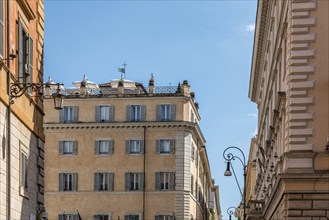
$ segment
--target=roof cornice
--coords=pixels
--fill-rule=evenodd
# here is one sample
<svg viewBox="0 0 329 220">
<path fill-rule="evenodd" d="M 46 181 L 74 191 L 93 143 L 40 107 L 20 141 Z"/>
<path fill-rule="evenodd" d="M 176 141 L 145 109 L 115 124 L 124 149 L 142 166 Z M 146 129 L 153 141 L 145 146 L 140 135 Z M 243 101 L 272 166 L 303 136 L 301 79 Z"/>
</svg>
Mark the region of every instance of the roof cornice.
<svg viewBox="0 0 329 220">
<path fill-rule="evenodd" d="M 255 30 L 254 40 L 254 44 L 252 58 L 251 72 L 250 76 L 249 89 L 249 98 L 254 102 L 256 102 L 256 98 L 260 80 L 261 61 L 263 57 L 264 46 L 266 29 L 266 25 L 268 18 L 268 11 L 270 5 L 270 1 L 268 0 L 260 0 L 258 1 L 257 12 Z"/>
</svg>

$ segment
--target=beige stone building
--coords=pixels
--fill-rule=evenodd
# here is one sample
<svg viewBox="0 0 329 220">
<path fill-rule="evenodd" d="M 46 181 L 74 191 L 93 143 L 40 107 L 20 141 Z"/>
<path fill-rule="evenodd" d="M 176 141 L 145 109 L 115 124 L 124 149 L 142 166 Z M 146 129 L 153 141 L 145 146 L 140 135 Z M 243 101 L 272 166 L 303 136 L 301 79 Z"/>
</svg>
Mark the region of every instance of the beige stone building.
<svg viewBox="0 0 329 220">
<path fill-rule="evenodd" d="M 12 0 L 1 0 L 0 3 L 0 140 L 1 150 L 0 165 L 0 219 L 38 219 L 43 208 L 44 198 L 44 183 L 43 181 L 44 171 L 43 167 L 44 163 L 43 154 L 45 138 L 43 131 L 43 107 L 41 97 L 35 97 L 36 93 L 30 89 L 17 94 L 14 92 L 21 90 L 12 83 L 42 83 L 43 75 L 43 65 L 44 7 L 43 0 L 28 1 L 24 0 L 10 1 Z M 22 95 L 17 98 L 15 96 Z"/>
<path fill-rule="evenodd" d="M 153 76 L 147 89 L 142 84 L 123 79 L 116 80 L 96 86 L 84 79 L 72 89 L 65 89 L 66 98 L 63 110 L 59 112 L 54 110 L 50 99 L 44 100 L 46 114 L 44 126 L 46 135 L 45 160 L 45 202 L 49 219 L 86 219 L 104 220 L 115 219 L 135 220 L 142 219 L 168 220 L 175 219 L 220 219 L 218 187 L 214 186 L 210 170 L 205 144 L 205 140 L 198 124 L 200 117 L 198 110 L 198 104 L 186 80 L 177 87 L 155 87 Z"/>
<path fill-rule="evenodd" d="M 249 203 L 250 208 L 248 219 L 310 219 L 329 219 L 329 76 L 328 71 L 329 49 L 328 45 L 329 31 L 329 1 L 317 0 L 292 0 L 288 1 L 272 0 L 258 1 L 256 26 L 249 94 L 250 99 L 258 105 L 258 134 L 255 141 L 256 157 L 256 182 L 254 189 L 253 201 Z"/>
</svg>

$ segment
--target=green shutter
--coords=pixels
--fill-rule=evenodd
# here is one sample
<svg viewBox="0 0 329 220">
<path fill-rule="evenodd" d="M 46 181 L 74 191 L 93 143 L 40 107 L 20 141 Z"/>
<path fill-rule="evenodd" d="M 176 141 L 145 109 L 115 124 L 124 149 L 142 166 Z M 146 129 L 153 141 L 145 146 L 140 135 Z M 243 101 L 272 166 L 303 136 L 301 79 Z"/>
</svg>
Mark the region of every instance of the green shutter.
<svg viewBox="0 0 329 220">
<path fill-rule="evenodd" d="M 33 40 L 30 35 L 28 38 L 28 57 L 27 55 L 28 59 L 28 72 L 26 82 L 32 82 L 33 76 Z M 32 93 L 32 89 L 31 87 L 29 92 Z"/>
<path fill-rule="evenodd" d="M 141 121 L 145 121 L 146 119 L 146 105 L 142 105 L 141 108 Z"/>
<path fill-rule="evenodd" d="M 77 191 L 78 187 L 78 174 L 76 173 L 73 174 L 72 190 L 73 191 Z"/>
<path fill-rule="evenodd" d="M 175 174 L 176 173 L 172 172 L 170 174 L 170 188 L 168 189 L 173 190 L 175 189 Z"/>
<path fill-rule="evenodd" d="M 64 191 L 64 174 L 63 173 L 59 173 L 59 191 Z"/>
<path fill-rule="evenodd" d="M 126 154 L 128 154 L 129 156 L 130 152 L 130 140 L 126 140 Z"/>
<path fill-rule="evenodd" d="M 112 155 L 114 151 L 114 142 L 115 141 L 111 140 L 109 142 L 109 154 Z"/>
<path fill-rule="evenodd" d="M 78 142 L 77 141 L 73 141 L 73 154 L 77 155 L 78 153 Z"/>
<path fill-rule="evenodd" d="M 18 77 L 20 82 L 23 83 L 24 81 L 24 53 L 23 49 L 24 41 L 25 40 L 23 34 L 23 27 L 21 22 L 19 19 L 18 24 L 18 64 Z"/>
<path fill-rule="evenodd" d="M 171 120 L 171 121 L 175 121 L 176 119 L 176 104 L 175 106 L 174 104 L 170 106 Z"/>
<path fill-rule="evenodd" d="M 114 106 L 109 106 L 109 122 L 114 122 Z"/>
<path fill-rule="evenodd" d="M 156 153 L 159 154 L 160 154 L 160 140 L 156 140 Z"/>
<path fill-rule="evenodd" d="M 130 122 L 132 118 L 131 117 L 131 106 L 129 105 L 127 105 L 126 109 L 126 113 L 127 121 Z"/>
<path fill-rule="evenodd" d="M 156 176 L 155 187 L 156 190 L 161 190 L 161 186 L 159 185 L 161 185 L 160 181 L 160 177 L 161 173 L 160 172 L 156 172 Z"/>
<path fill-rule="evenodd" d="M 175 148 L 175 142 L 172 138 L 170 141 L 170 153 L 172 153 L 173 155 Z"/>
<path fill-rule="evenodd" d="M 96 155 L 99 155 L 99 152 L 100 144 L 98 140 L 96 141 L 95 142 L 95 151 Z"/>
<path fill-rule="evenodd" d="M 74 106 L 74 114 L 73 112 L 74 116 L 73 114 L 73 120 L 74 122 L 78 122 L 78 118 L 79 108 L 78 106 Z"/>
<path fill-rule="evenodd" d="M 156 121 L 161 121 L 161 105 L 157 105 L 156 108 Z"/>
<path fill-rule="evenodd" d="M 112 191 L 114 190 L 114 173 L 109 173 L 109 190 Z"/>
<path fill-rule="evenodd" d="M 130 178 L 130 173 L 125 173 L 125 190 L 128 191 L 130 190 L 130 181 L 131 183 Z"/>
<path fill-rule="evenodd" d="M 95 113 L 96 122 L 100 122 L 100 106 L 96 106 Z"/>
<path fill-rule="evenodd" d="M 139 190 L 141 191 L 144 190 L 144 173 L 140 173 L 140 186 Z"/>
<path fill-rule="evenodd" d="M 144 142 L 145 144 L 144 140 L 141 140 L 140 143 L 140 154 L 144 154 L 145 151 Z"/>
<path fill-rule="evenodd" d="M 59 141 L 59 154 L 62 155 L 63 154 L 64 142 L 63 141 Z"/>
<path fill-rule="evenodd" d="M 99 173 L 94 173 L 94 190 L 97 191 L 99 190 Z"/>
</svg>

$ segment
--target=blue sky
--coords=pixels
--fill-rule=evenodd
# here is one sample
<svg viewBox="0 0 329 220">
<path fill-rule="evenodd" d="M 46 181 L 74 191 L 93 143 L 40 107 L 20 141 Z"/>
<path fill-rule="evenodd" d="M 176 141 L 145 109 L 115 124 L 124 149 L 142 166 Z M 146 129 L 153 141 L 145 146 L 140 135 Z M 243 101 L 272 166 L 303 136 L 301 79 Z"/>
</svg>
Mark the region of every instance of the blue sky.
<svg viewBox="0 0 329 220">
<path fill-rule="evenodd" d="M 147 84 L 151 73 L 154 73 L 156 86 L 176 85 L 187 78 L 200 106 L 200 113 L 202 118 L 200 125 L 207 142 L 207 149 L 212 175 L 220 189 L 220 201 L 224 219 L 227 219 L 226 208 L 239 205 L 241 197 L 233 177 L 224 177 L 225 163 L 222 155 L 225 148 L 234 145 L 240 147 L 247 157 L 251 138 L 254 134 L 256 129 L 256 105 L 248 99 L 248 91 L 256 9 L 257 1 L 219 1 L 87 1 L 55 1 L 47 0 L 45 4 L 45 56 L 44 71 L 45 81 L 49 75 L 56 82 L 63 82 L 68 88 L 73 81 L 81 80 L 85 73 L 89 80 L 98 83 L 102 83 L 121 77 L 117 70 L 124 62 L 128 63 L 126 70 L 126 78 L 135 81 Z M 242 167 L 238 160 L 233 162 L 242 185 Z"/>
</svg>

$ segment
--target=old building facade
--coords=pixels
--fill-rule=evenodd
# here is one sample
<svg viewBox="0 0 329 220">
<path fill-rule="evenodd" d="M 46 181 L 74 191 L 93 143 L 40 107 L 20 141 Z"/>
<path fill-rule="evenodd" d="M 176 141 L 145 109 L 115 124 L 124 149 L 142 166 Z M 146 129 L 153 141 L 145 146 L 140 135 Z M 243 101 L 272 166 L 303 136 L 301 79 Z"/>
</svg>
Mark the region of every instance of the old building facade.
<svg viewBox="0 0 329 220">
<path fill-rule="evenodd" d="M 329 70 L 328 66 L 329 52 L 328 46 L 329 28 L 329 2 L 320 0 L 292 0 L 288 1 L 272 0 L 258 1 L 256 26 L 249 94 L 250 99 L 258 105 L 258 132 L 255 142 L 256 183 L 254 187 L 254 194 L 249 203 L 250 211 L 247 219 L 327 219 L 329 215 L 329 94 Z"/>
<path fill-rule="evenodd" d="M 218 188 L 214 186 L 210 171 L 205 144 L 205 140 L 198 124 L 200 118 L 194 94 L 190 92 L 190 87 L 186 81 L 177 87 L 154 87 L 154 78 L 149 81 L 149 87 L 145 89 L 142 84 L 123 79 L 90 87 L 85 78 L 75 89 L 65 89 L 66 96 L 63 111 L 57 112 L 52 108 L 52 100 L 45 98 L 45 105 L 46 114 L 44 127 L 47 140 L 45 154 L 46 163 L 45 178 L 46 185 L 45 192 L 45 201 L 48 213 L 49 219 L 81 218 L 86 219 L 160 219 L 219 219 L 220 214 Z"/>
<path fill-rule="evenodd" d="M 0 177 L 0 219 L 38 219 L 43 209 L 44 199 L 43 195 L 44 189 L 43 174 L 44 176 L 43 163 L 44 165 L 43 152 L 45 139 L 43 131 L 43 106 L 40 97 L 34 97 L 36 93 L 29 88 L 26 92 L 22 91 L 21 96 L 17 99 L 15 92 L 11 93 L 14 88 L 18 91 L 18 87 L 14 87 L 12 83 L 39 83 L 43 81 L 43 47 L 44 25 L 44 4 L 43 0 L 28 1 L 22 0 L 13 1 L 7 0 L 0 0 L 0 136 L 1 140 Z"/>
</svg>

